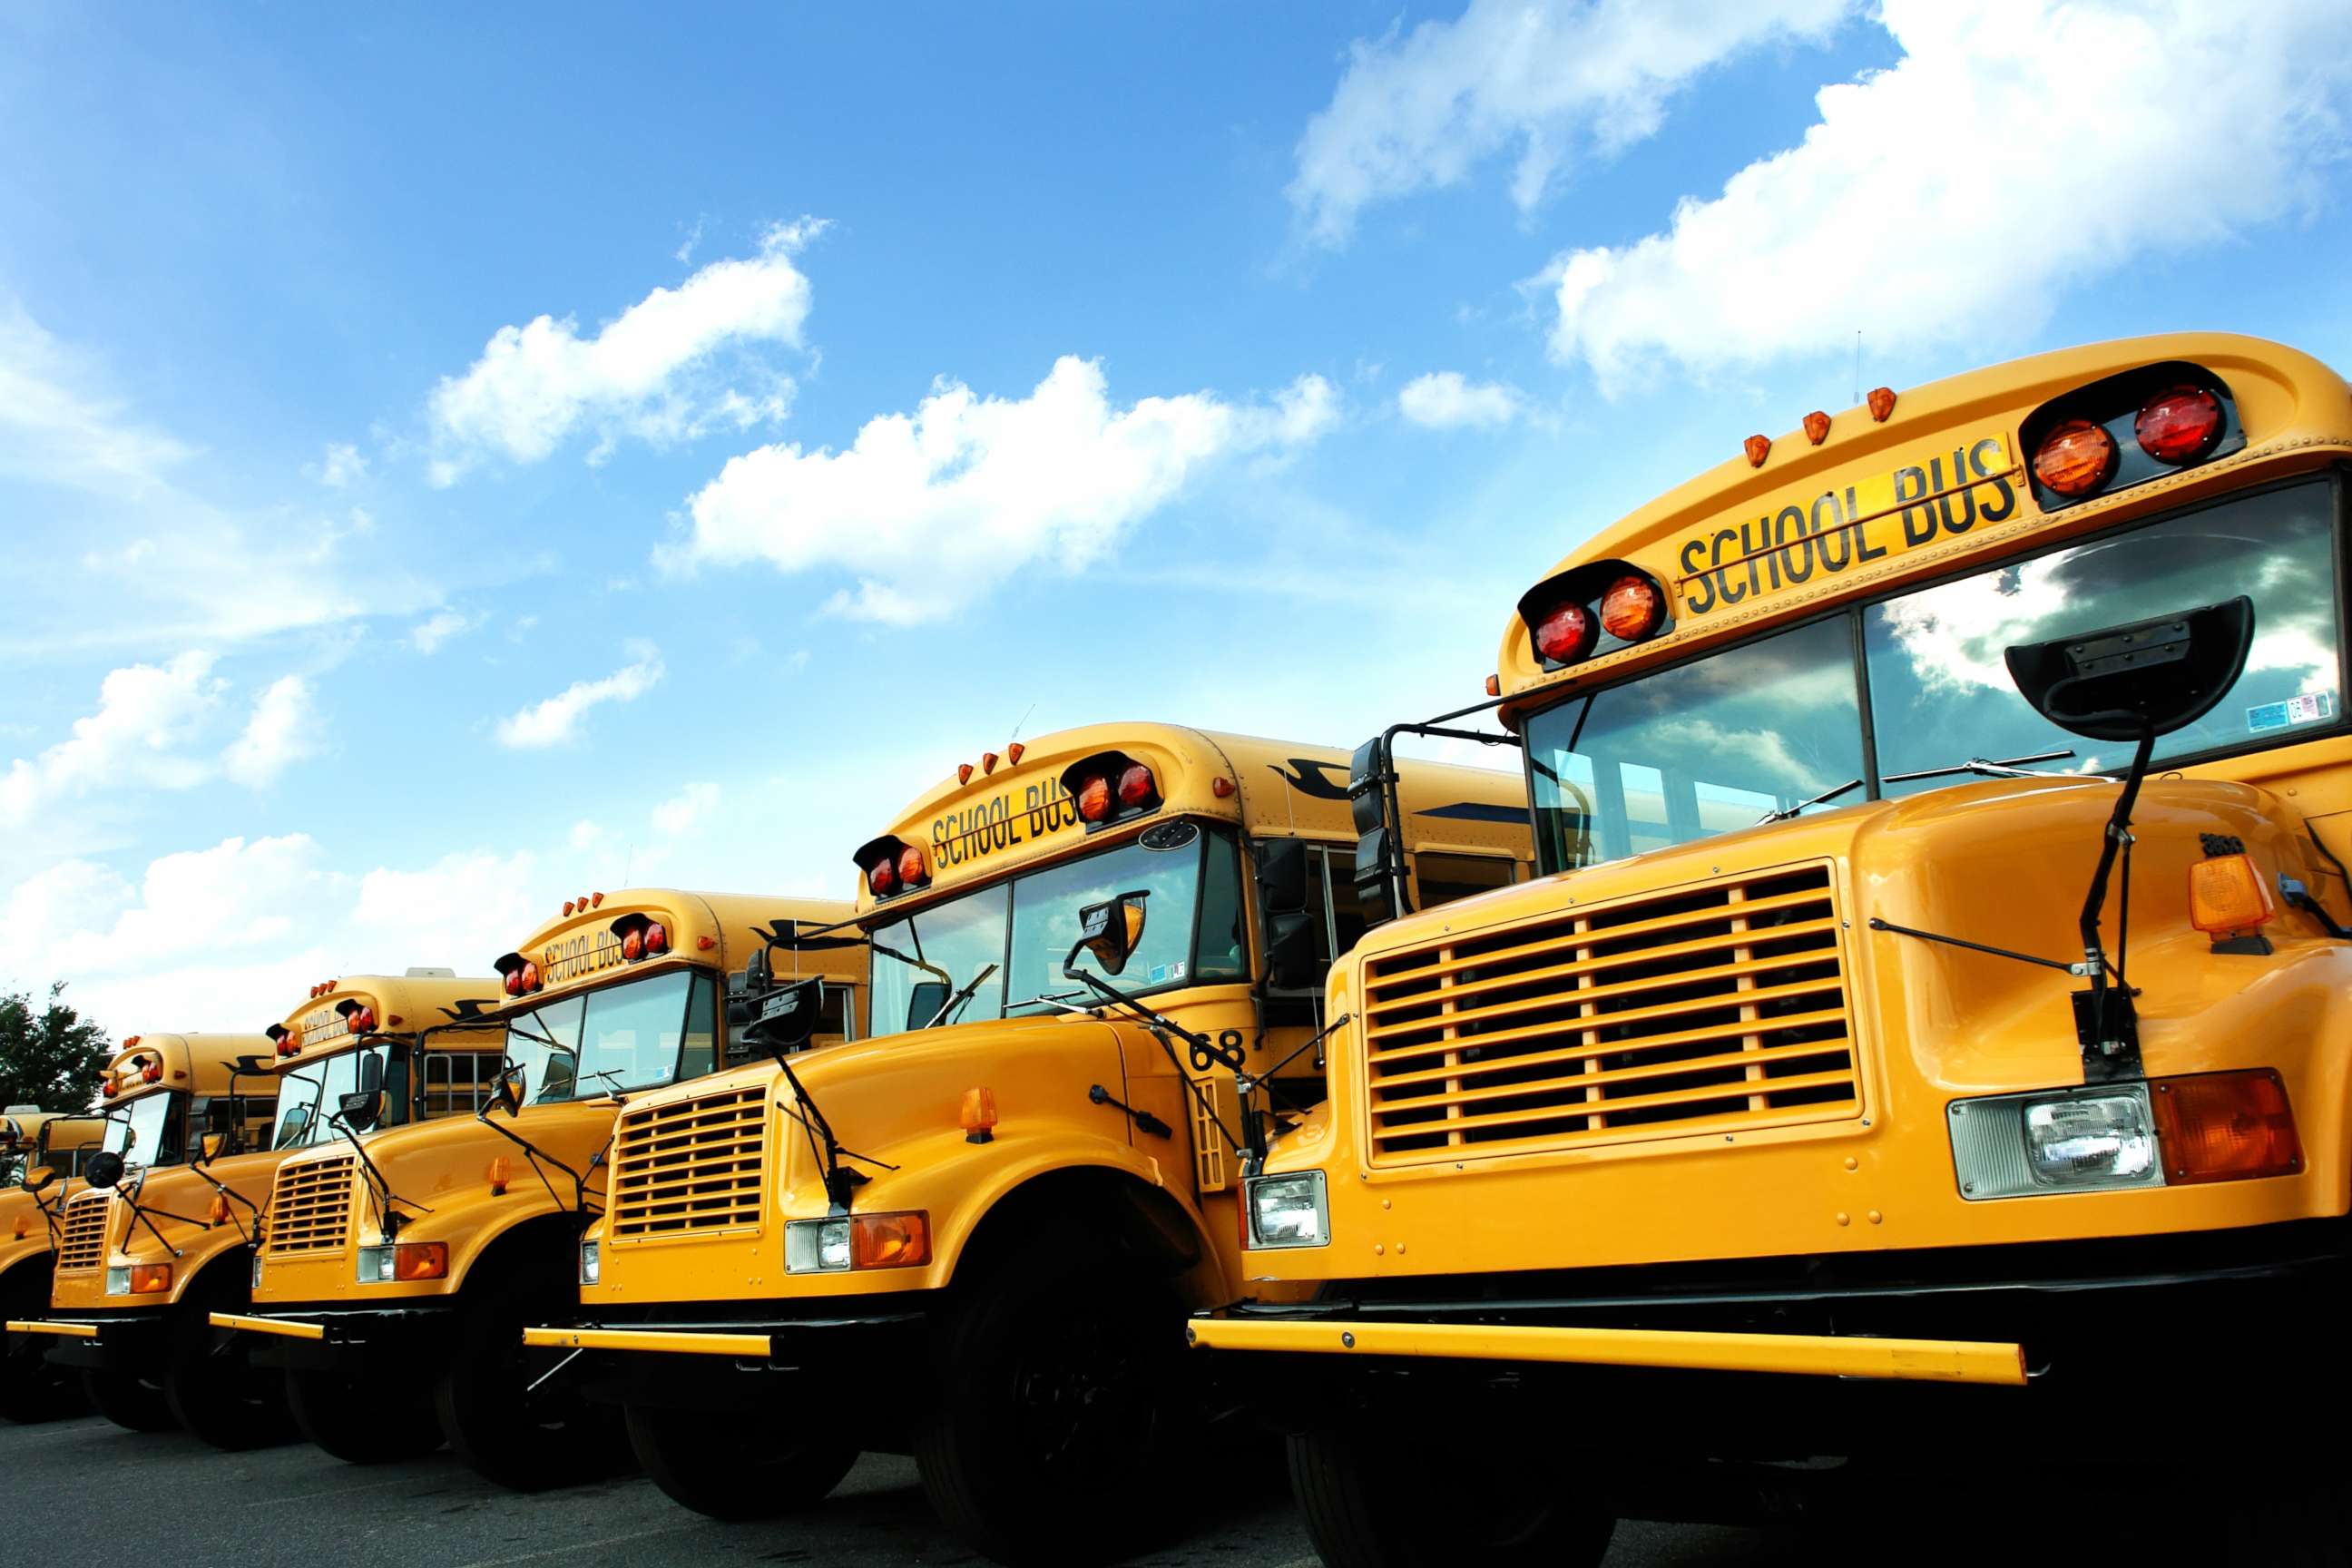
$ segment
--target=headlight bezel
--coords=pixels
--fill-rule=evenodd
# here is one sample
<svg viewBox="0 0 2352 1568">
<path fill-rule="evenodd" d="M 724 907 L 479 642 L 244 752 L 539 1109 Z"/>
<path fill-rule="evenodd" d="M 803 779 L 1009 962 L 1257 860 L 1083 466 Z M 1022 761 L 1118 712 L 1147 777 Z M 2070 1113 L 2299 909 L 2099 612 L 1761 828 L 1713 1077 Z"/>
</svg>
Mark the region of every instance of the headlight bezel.
<svg viewBox="0 0 2352 1568">
<path fill-rule="evenodd" d="M 784 1227 L 784 1260 L 788 1274 L 842 1273 L 853 1268 L 852 1217 L 845 1215 L 814 1219 L 788 1221 Z"/>
<path fill-rule="evenodd" d="M 2131 1081 L 2065 1087 L 1954 1100 L 1948 1105 L 1948 1127 L 1958 1190 L 1964 1202 L 1981 1202 L 2162 1188 L 2168 1184 L 2148 1084 Z M 2046 1152 L 2055 1140 L 2044 1140 L 2044 1156 L 2038 1159 L 2032 1137 L 2036 1111 L 2044 1113 L 2043 1126 L 2063 1125 L 2065 1117 L 2052 1118 L 2048 1112 L 2094 1105 L 2127 1109 L 2136 1124 L 2128 1129 L 2126 1142 L 2136 1146 L 2136 1153 L 2119 1150 L 2116 1163 L 2130 1168 L 2063 1175 L 2049 1162 Z M 2076 1136 L 2085 1135 L 2077 1118 Z"/>
<path fill-rule="evenodd" d="M 584 1287 L 598 1285 L 601 1281 L 601 1239 L 583 1239 L 580 1244 L 579 1270 L 579 1283 Z"/>
<path fill-rule="evenodd" d="M 1247 1250 L 1289 1250 L 1329 1247 L 1331 1238 L 1326 1174 L 1318 1169 L 1257 1176 L 1244 1183 L 1243 1201 Z M 1290 1196 L 1291 1206 L 1286 1211 L 1293 1216 L 1304 1214 L 1311 1217 L 1313 1235 L 1277 1236 L 1266 1230 L 1264 1198 Z"/>
</svg>

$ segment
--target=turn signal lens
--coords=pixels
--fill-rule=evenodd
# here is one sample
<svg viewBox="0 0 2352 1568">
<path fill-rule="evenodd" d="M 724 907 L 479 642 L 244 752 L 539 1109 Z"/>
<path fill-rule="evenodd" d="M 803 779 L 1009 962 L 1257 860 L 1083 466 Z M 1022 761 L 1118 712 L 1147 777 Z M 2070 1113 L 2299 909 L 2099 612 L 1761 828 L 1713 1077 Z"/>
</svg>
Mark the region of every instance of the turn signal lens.
<svg viewBox="0 0 2352 1568">
<path fill-rule="evenodd" d="M 377 1020 L 372 1007 L 362 1006 L 351 1021 L 351 1028 L 354 1033 L 366 1034 L 375 1032 L 378 1026 Z"/>
<path fill-rule="evenodd" d="M 131 1295 L 166 1292 L 172 1288 L 173 1268 L 169 1263 L 132 1264 L 130 1268 L 129 1289 Z"/>
<path fill-rule="evenodd" d="M 854 1268 L 864 1269 L 916 1267 L 929 1262 L 930 1253 L 927 1211 L 853 1215 L 852 1218 L 852 1259 Z"/>
<path fill-rule="evenodd" d="M 644 929 L 644 948 L 647 956 L 656 956 L 669 950 L 670 941 L 666 926 L 658 921 L 651 921 Z"/>
<path fill-rule="evenodd" d="M 967 1133 L 992 1132 L 998 1121 L 996 1106 L 992 1088 L 977 1087 L 966 1090 L 962 1097 L 960 1120 L 961 1128 Z"/>
<path fill-rule="evenodd" d="M 109 1080 L 102 1087 L 102 1093 L 104 1097 L 109 1099 L 115 1098 L 119 1091 L 118 1086 L 115 1082 Z M 280 1055 L 288 1054 L 281 1044 Z"/>
<path fill-rule="evenodd" d="M 1583 605 L 1569 601 L 1552 607 L 1536 625 L 1534 633 L 1537 648 L 1546 658 L 1559 664 L 1572 663 L 1587 655 L 1595 641 L 1596 627 L 1593 618 Z"/>
<path fill-rule="evenodd" d="M 216 1226 L 228 1223 L 232 1216 L 231 1206 L 226 1195 L 216 1193 L 213 1198 L 207 1211 L 207 1220 L 209 1225 Z"/>
<path fill-rule="evenodd" d="M 644 942 L 642 930 L 633 928 L 622 938 L 621 950 L 625 962 L 636 962 L 644 956 Z"/>
<path fill-rule="evenodd" d="M 486 1178 L 493 1195 L 503 1195 L 507 1190 L 511 1177 L 511 1168 L 509 1160 L 503 1155 L 494 1156 L 486 1170 Z"/>
<path fill-rule="evenodd" d="M 901 882 L 910 887 L 928 882 L 929 875 L 920 847 L 908 845 L 899 855 L 897 865 L 897 874 Z"/>
<path fill-rule="evenodd" d="M 2275 904 L 2269 889 L 2247 855 L 2235 853 L 2210 858 L 2190 865 L 2189 891 L 2190 923 L 2199 931 L 2216 935 L 2252 930 L 2267 922 L 2275 914 Z"/>
<path fill-rule="evenodd" d="M 541 989 L 542 984 L 541 970 L 535 962 L 526 961 L 520 972 L 523 989 L 527 992 L 535 992 Z"/>
<path fill-rule="evenodd" d="M 2184 384 L 2159 392 L 2144 404 L 2136 417 L 2134 428 L 2137 443 L 2149 457 L 2167 463 L 2184 464 L 2199 461 L 2211 450 L 2222 433 L 2223 420 L 2221 401 L 2210 390 Z"/>
<path fill-rule="evenodd" d="M 1130 807 L 1143 805 L 1156 795 L 1156 783 L 1152 771 L 1146 765 L 1139 763 L 1129 765 L 1120 775 L 1118 791 L 1120 803 Z"/>
<path fill-rule="evenodd" d="M 1077 807 L 1080 817 L 1086 822 L 1102 822 L 1110 814 L 1111 786 L 1107 777 L 1097 773 L 1083 780 L 1077 795 Z"/>
<path fill-rule="evenodd" d="M 1645 578 L 1629 574 L 1612 584 L 1605 593 L 1601 608 L 1601 626 L 1612 636 L 1626 642 L 1637 641 L 1651 635 L 1663 620 L 1663 600 L 1655 585 Z"/>
<path fill-rule="evenodd" d="M 426 1280 L 446 1278 L 447 1269 L 447 1246 L 443 1242 L 401 1243 L 394 1247 L 394 1279 L 400 1281 Z"/>
<path fill-rule="evenodd" d="M 897 890 L 898 884 L 893 863 L 887 858 L 875 862 L 867 870 L 870 891 L 877 897 L 886 896 Z"/>
<path fill-rule="evenodd" d="M 160 1062 L 152 1063 L 143 1069 L 142 1077 L 144 1081 L 150 1083 L 161 1082 L 163 1075 L 163 1069 Z"/>
<path fill-rule="evenodd" d="M 2118 454 L 2115 440 L 2104 427 L 2083 419 L 2063 421 L 2046 434 L 2032 461 L 2034 476 L 2047 489 L 2071 500 L 2091 494 L 2106 482 L 2115 470 Z"/>
<path fill-rule="evenodd" d="M 505 992 L 509 995 L 520 995 L 522 992 L 522 968 L 519 966 L 506 973 L 504 984 Z"/>
<path fill-rule="evenodd" d="M 2284 1085 L 2275 1072 L 2265 1069 L 2160 1079 L 2151 1085 L 2166 1178 L 2176 1184 L 2274 1176 L 2295 1173 L 2303 1167 L 2299 1142 Z"/>
</svg>

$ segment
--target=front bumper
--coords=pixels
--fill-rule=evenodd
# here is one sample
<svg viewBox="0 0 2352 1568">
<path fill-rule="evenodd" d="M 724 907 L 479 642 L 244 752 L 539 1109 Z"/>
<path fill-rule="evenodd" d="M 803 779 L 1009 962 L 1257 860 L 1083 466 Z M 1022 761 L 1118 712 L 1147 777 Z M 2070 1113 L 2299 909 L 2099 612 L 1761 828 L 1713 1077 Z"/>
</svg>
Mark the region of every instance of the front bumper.
<svg viewBox="0 0 2352 1568">
<path fill-rule="evenodd" d="M 456 1324 L 455 1302 L 436 1300 L 395 1306 L 356 1308 L 344 1305 L 294 1306 L 210 1314 L 211 1324 L 225 1342 L 229 1336 L 243 1336 L 253 1364 L 293 1370 L 367 1373 L 376 1370 L 436 1363 L 448 1344 Z"/>
<path fill-rule="evenodd" d="M 40 1336 L 48 1341 L 44 1355 L 50 1363 L 80 1370 L 147 1372 L 161 1364 L 166 1354 L 170 1309 L 155 1308 L 131 1312 L 8 1321 L 5 1327 L 9 1333 Z"/>
<path fill-rule="evenodd" d="M 775 1396 L 781 1380 L 873 1384 L 877 1369 L 919 1364 L 921 1359 L 895 1354 L 927 1336 L 929 1313 L 921 1304 L 899 1296 L 868 1303 L 827 1302 L 822 1316 L 783 1317 L 756 1310 L 719 1317 L 698 1304 L 663 1304 L 598 1322 L 530 1327 L 523 1331 L 526 1349 L 567 1352 L 559 1374 L 578 1377 L 589 1396 L 614 1403 L 706 1410 L 748 1409 Z"/>
</svg>

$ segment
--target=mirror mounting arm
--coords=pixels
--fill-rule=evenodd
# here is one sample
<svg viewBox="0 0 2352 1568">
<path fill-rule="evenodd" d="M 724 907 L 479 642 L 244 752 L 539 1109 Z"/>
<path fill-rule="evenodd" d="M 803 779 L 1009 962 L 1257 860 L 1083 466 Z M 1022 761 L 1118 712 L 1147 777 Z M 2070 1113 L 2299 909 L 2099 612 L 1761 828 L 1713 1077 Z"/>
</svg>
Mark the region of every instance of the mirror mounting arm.
<svg viewBox="0 0 2352 1568">
<path fill-rule="evenodd" d="M 1243 1106 L 1244 1131 L 1238 1134 L 1225 1124 L 1213 1104 L 1178 1054 L 1171 1036 L 1183 1039 L 1191 1048 L 1195 1071 L 1221 1063 L 1239 1076 L 1246 1061 L 1236 1033 L 1233 1042 L 1210 1040 L 1130 998 L 1097 976 L 1076 966 L 1077 955 L 1086 944 L 1082 942 L 1072 948 L 1063 966 L 1065 975 L 1088 987 L 1126 1016 L 1143 1025 L 1169 1058 L 1199 1109 L 1244 1158 L 1244 1176 L 1253 1176 L 1262 1170 L 1268 1152 L 1262 1124 Z"/>
</svg>

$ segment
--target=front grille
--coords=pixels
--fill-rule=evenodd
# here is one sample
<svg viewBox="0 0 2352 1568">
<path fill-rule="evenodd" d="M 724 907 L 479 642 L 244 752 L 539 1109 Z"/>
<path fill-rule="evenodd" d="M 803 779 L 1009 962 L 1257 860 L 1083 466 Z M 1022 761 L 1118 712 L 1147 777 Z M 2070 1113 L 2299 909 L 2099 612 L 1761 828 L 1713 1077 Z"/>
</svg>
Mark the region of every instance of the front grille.
<svg viewBox="0 0 2352 1568">
<path fill-rule="evenodd" d="M 1654 1137 L 1720 1132 L 1855 1116 L 1860 1107 L 1836 895 L 1829 865 L 1821 862 L 1558 913 L 1535 924 L 1461 936 L 1365 961 L 1364 1011 L 1373 1163 L 1392 1164 L 1569 1148 Z"/>
<path fill-rule="evenodd" d="M 665 1104 L 634 1107 L 624 1113 L 614 1136 L 606 1234 L 616 1241 L 682 1233 L 758 1227 L 761 1218 L 766 1120 L 766 1087 L 764 1082 Z"/>
<path fill-rule="evenodd" d="M 56 1267 L 61 1270 L 85 1270 L 96 1268 L 104 1260 L 111 1192 L 97 1191 L 79 1194 L 65 1205 Z"/>
<path fill-rule="evenodd" d="M 354 1159 L 349 1155 L 280 1165 L 268 1212 L 264 1250 L 272 1255 L 335 1253 L 343 1250 L 347 1243 L 353 1196 Z"/>
</svg>

